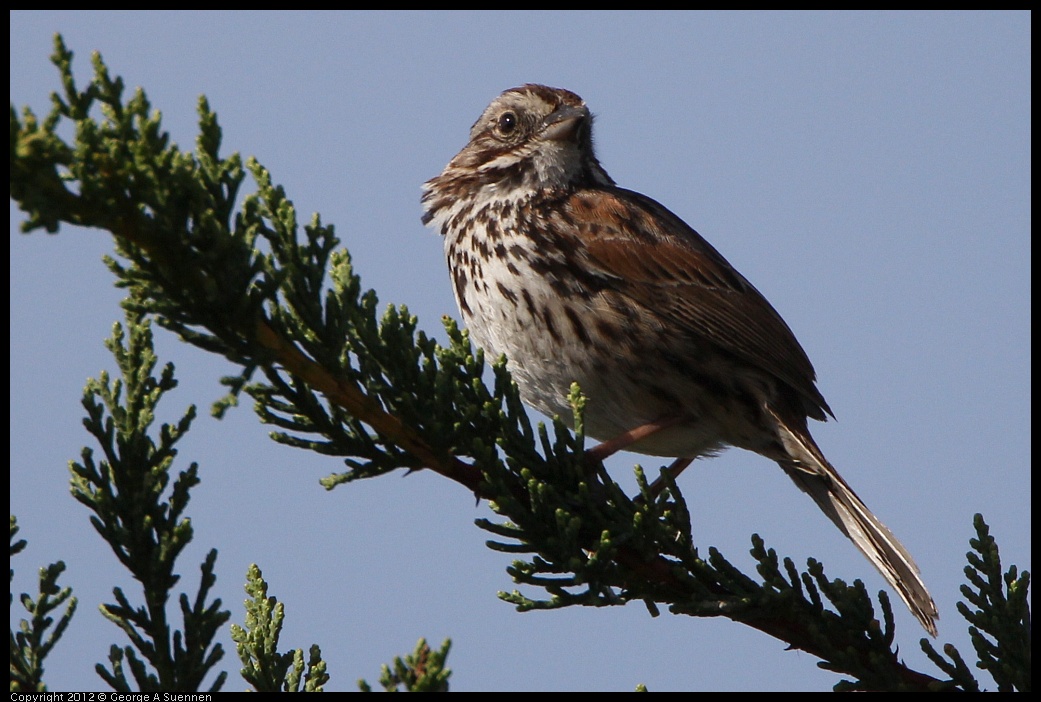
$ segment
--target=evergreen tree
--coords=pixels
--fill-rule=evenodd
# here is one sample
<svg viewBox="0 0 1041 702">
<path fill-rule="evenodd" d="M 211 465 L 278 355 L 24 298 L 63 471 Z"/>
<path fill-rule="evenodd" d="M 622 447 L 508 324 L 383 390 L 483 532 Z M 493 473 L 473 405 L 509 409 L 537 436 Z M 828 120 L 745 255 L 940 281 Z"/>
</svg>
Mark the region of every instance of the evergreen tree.
<svg viewBox="0 0 1041 702">
<path fill-rule="evenodd" d="M 895 650 L 892 610 L 884 591 L 875 605 L 863 584 L 830 579 L 813 559 L 804 573 L 752 536 L 757 578 L 739 571 L 718 550 L 699 551 L 683 495 L 671 480 L 659 493 L 637 468 L 638 494 L 629 495 L 583 452 L 581 388 L 571 390 L 578 431 L 531 426 L 502 358 L 491 362 L 492 383 L 485 383 L 486 360 L 452 322 L 445 320 L 443 345 L 426 334 L 403 305 L 379 312 L 376 293 L 364 289 L 333 229 L 316 218 L 300 228 L 292 204 L 259 162 L 220 154 L 221 130 L 205 99 L 200 100 L 196 149 L 186 153 L 171 144 L 142 90 L 125 100 L 123 85 L 95 54 L 93 79 L 80 91 L 72 75 L 72 54 L 57 37 L 54 58 L 64 87 L 46 118 L 11 108 L 10 194 L 26 214 L 23 230 L 56 232 L 64 222 L 104 230 L 113 235 L 119 257 L 106 263 L 125 291 L 126 328 L 118 326 L 109 343 L 122 377 L 89 382 L 84 398 L 88 428 L 105 455 L 97 462 L 88 448 L 72 469 L 73 495 L 93 512 L 92 525 L 142 585 L 143 606 L 117 588 L 103 612 L 124 631 L 131 644 L 113 647 L 99 674 L 114 690 L 221 690 L 226 672 L 204 683 L 224 653 L 213 637 L 231 615 L 207 596 L 216 576 L 216 549 L 204 559 L 198 593 L 179 597 L 183 629 L 166 620 L 165 605 L 179 579 L 173 564 L 193 533 L 184 512 L 200 471 L 194 463 L 171 480 L 176 441 L 189 429 L 194 413 L 150 436 L 156 402 L 175 384 L 171 366 L 155 377 L 149 319 L 203 351 L 223 356 L 240 370 L 223 381 L 229 392 L 213 409 L 219 416 L 245 392 L 280 443 L 343 459 L 348 469 L 323 481 L 327 488 L 400 470 L 430 470 L 488 502 L 501 519 L 477 521 L 492 537 L 489 547 L 517 556 L 508 571 L 525 590 L 502 595 L 520 610 L 644 603 L 650 612 L 729 617 L 820 658 L 821 666 L 846 676 L 836 688 L 905 690 L 978 689 L 979 685 L 955 648 L 946 645 L 942 656 L 923 638 L 921 645 L 942 672 L 939 677 L 905 667 Z M 1002 572 L 996 546 L 979 516 L 961 612 L 969 621 L 979 663 L 1002 690 L 1030 690 L 1028 573 Z M 248 573 L 245 627 L 232 627 L 245 679 L 255 690 L 319 690 L 329 678 L 318 648 L 277 652 L 284 612 L 255 567 Z M 21 598 L 32 619 L 11 635 L 12 689 L 43 690 L 42 663 L 73 616 L 73 604 L 48 636 L 49 614 L 71 596 L 55 584 L 63 566 L 56 564 L 41 574 L 41 596 Z M 436 652 L 421 640 L 415 651 L 382 671 L 384 689 L 446 690 L 448 641 Z M 75 126 L 71 144 L 58 134 L 63 122 Z M 257 189 L 238 201 L 248 175 Z"/>
</svg>

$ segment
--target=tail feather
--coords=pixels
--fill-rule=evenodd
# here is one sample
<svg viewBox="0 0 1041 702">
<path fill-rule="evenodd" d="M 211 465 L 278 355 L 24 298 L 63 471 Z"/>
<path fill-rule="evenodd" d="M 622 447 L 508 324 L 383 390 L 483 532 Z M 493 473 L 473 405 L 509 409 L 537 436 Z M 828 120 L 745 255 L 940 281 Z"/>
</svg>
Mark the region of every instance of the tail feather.
<svg viewBox="0 0 1041 702">
<path fill-rule="evenodd" d="M 937 636 L 936 621 L 939 617 L 938 610 L 921 577 L 919 569 L 907 550 L 887 527 L 883 525 L 825 458 L 808 433 L 793 431 L 775 415 L 788 458 L 777 461 L 800 489 L 809 494 L 820 508 L 869 560 L 897 592 L 908 608 L 930 635 Z"/>
</svg>

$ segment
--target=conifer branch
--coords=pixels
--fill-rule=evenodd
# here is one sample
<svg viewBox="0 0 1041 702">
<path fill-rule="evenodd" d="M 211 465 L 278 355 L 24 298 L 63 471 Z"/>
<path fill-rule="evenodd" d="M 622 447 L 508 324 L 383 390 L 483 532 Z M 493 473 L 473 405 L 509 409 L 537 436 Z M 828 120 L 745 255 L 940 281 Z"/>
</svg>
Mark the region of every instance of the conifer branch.
<svg viewBox="0 0 1041 702">
<path fill-rule="evenodd" d="M 43 680 L 44 662 L 64 633 L 76 611 L 77 601 L 69 587 L 58 588 L 57 580 L 66 568 L 62 560 L 39 570 L 39 594 L 35 599 L 23 592 L 19 601 L 31 618 L 19 621 L 19 632 L 10 632 L 10 682 L 11 692 L 47 692 L 47 687 Z M 19 528 L 13 514 L 10 518 L 11 557 L 25 549 L 25 540 L 14 541 Z M 64 605 L 65 609 L 55 625 L 52 613 Z M 14 574 L 13 567 L 9 573 L 13 582 Z M 12 591 L 11 604 L 14 598 Z"/>
</svg>

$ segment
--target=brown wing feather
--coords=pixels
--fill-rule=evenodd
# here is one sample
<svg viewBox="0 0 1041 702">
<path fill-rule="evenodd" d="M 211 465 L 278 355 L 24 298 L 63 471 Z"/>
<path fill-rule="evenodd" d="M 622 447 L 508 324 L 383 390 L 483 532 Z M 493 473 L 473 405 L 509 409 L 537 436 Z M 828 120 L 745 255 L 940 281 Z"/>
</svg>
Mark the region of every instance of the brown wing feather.
<svg viewBox="0 0 1041 702">
<path fill-rule="evenodd" d="M 785 322 L 764 297 L 690 226 L 654 200 L 621 188 L 577 191 L 569 200 L 566 210 L 574 225 L 591 233 L 585 244 L 590 261 L 602 274 L 626 280 L 624 289 L 634 302 L 654 311 L 676 333 L 708 338 L 738 357 L 784 381 L 803 398 L 807 415 L 822 420 L 832 412 L 815 385 L 815 372 L 808 357 Z"/>
</svg>

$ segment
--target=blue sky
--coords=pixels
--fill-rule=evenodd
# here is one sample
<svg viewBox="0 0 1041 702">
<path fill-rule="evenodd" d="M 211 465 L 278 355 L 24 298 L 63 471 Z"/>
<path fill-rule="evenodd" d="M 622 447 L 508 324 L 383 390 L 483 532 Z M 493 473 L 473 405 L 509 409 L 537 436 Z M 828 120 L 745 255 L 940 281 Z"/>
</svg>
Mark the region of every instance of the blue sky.
<svg viewBox="0 0 1041 702">
<path fill-rule="evenodd" d="M 90 75 L 89 52 L 100 49 L 112 73 L 145 90 L 175 141 L 188 149 L 194 140 L 196 98 L 205 93 L 224 130 L 224 149 L 258 157 L 295 202 L 302 221 L 318 211 L 348 246 L 365 285 L 419 315 L 421 327 L 441 338 L 440 316 L 457 314 L 438 236 L 420 224 L 419 188 L 464 145 L 470 125 L 498 92 L 528 81 L 566 87 L 582 95 L 596 115 L 597 155 L 615 181 L 666 204 L 714 244 L 780 311 L 807 350 L 837 421 L 812 427 L 819 444 L 858 493 L 914 554 L 941 611 L 940 638 L 973 655 L 956 604 L 973 513 L 986 515 L 1007 563 L 1030 569 L 1030 18 L 1028 13 L 381 13 L 11 12 L 11 103 L 45 112 L 58 75 L 48 61 L 54 32 L 64 33 L 81 83 Z M 649 616 L 643 606 L 518 614 L 494 595 L 513 588 L 504 555 L 488 550 L 473 520 L 490 514 L 459 486 L 431 474 L 393 475 L 324 492 L 317 479 L 342 468 L 335 460 L 275 445 L 245 406 L 220 423 L 205 415 L 230 367 L 159 332 L 159 357 L 175 363 L 182 386 L 167 398 L 162 419 L 173 422 L 191 402 L 204 411 L 181 448 L 182 468 L 198 460 L 202 479 L 189 508 L 197 539 L 181 559 L 182 587 L 193 593 L 205 551 L 219 548 L 217 593 L 240 623 L 246 567 L 255 561 L 286 608 L 285 646 L 321 645 L 333 676 L 329 689 L 352 689 L 359 676 L 375 682 L 381 664 L 410 650 L 418 638 L 452 639 L 453 690 L 664 690 L 822 690 L 838 681 L 811 657 L 732 621 Z M 18 234 L 19 212 L 11 208 L 11 507 L 30 546 L 16 561 L 15 592 L 34 591 L 37 567 L 64 558 L 81 608 L 46 671 L 51 690 L 103 690 L 92 667 L 122 635 L 96 611 L 116 584 L 136 592 L 69 493 L 67 466 L 87 440 L 78 403 L 85 379 L 115 366 L 102 344 L 120 315 L 118 292 L 99 258 L 113 249 L 106 233 L 65 228 L 58 236 Z M 737 450 L 693 465 L 679 481 L 692 510 L 695 539 L 749 568 L 749 534 L 758 533 L 783 555 L 820 558 L 832 577 L 862 578 L 873 592 L 884 586 L 881 577 L 771 462 Z M 917 646 L 923 633 L 904 609 L 896 611 L 901 654 L 913 667 L 937 675 Z M 654 471 L 654 461 L 623 453 L 608 465 L 628 485 L 635 461 Z M 229 689 L 242 689 L 232 643 L 225 637 Z"/>
</svg>

